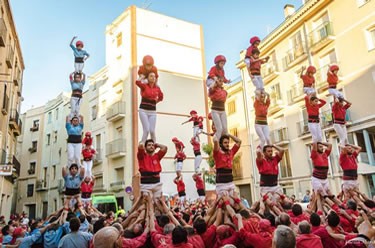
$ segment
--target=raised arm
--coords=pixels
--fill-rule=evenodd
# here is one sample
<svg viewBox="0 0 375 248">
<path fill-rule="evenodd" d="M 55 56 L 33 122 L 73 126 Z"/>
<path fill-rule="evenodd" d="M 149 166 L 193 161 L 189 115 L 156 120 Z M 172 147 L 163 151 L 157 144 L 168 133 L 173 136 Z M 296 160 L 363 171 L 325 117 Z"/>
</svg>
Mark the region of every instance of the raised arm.
<svg viewBox="0 0 375 248">
<path fill-rule="evenodd" d="M 237 137 L 230 134 L 227 135 L 239 146 L 241 146 L 242 141 L 240 141 L 242 140 Z"/>
<path fill-rule="evenodd" d="M 67 176 L 68 174 L 67 167 L 66 166 L 62 166 L 62 176 L 63 178 Z"/>
<path fill-rule="evenodd" d="M 70 46 L 74 46 L 73 45 L 74 40 L 78 37 L 76 36 L 74 36 L 71 41 L 70 44 Z"/>
<path fill-rule="evenodd" d="M 155 148 L 159 148 L 161 152 L 162 151 L 165 155 L 166 151 L 167 153 L 168 147 L 162 144 L 156 143 L 154 144 Z"/>
<path fill-rule="evenodd" d="M 272 146 L 278 151 L 278 155 L 281 159 L 283 157 L 285 150 L 286 149 L 284 149 L 279 146 L 275 145 Z"/>
<path fill-rule="evenodd" d="M 300 77 L 303 78 L 301 77 L 305 74 L 303 74 L 306 68 L 305 66 L 302 66 L 301 69 Z"/>
<path fill-rule="evenodd" d="M 256 150 L 256 155 L 257 155 L 256 159 L 259 160 L 261 160 L 263 158 L 263 154 L 260 146 L 258 146 Z"/>
</svg>

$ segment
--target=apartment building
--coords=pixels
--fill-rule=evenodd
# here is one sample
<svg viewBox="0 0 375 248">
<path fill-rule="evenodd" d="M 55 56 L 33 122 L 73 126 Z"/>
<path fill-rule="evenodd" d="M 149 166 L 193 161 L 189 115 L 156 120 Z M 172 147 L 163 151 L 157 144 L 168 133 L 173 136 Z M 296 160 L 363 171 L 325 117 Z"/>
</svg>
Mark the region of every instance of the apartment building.
<svg viewBox="0 0 375 248">
<path fill-rule="evenodd" d="M 164 185 L 163 190 L 166 194 L 171 195 L 177 193 L 176 187 L 173 183 L 175 172 L 174 156 L 175 152 L 174 146 L 171 141 L 172 137 L 177 137 L 185 143 L 186 147 L 187 158 L 184 163 L 184 179 L 187 187 L 186 191 L 189 198 L 197 198 L 194 182 L 191 177 L 194 170 L 194 155 L 189 142 L 192 135 L 192 125 L 180 125 L 186 119 L 191 109 L 195 109 L 200 115 L 207 116 L 207 100 L 205 84 L 203 82 L 206 74 L 204 60 L 203 33 L 202 26 L 132 6 L 127 9 L 106 28 L 106 65 L 101 70 L 90 76 L 89 103 L 91 123 L 91 129 L 95 138 L 93 143 L 100 152 L 100 159 L 95 163 L 93 171 L 97 179 L 97 185 L 94 192 L 115 192 L 119 204 L 128 208 L 131 203 L 128 196 L 124 191 L 125 187 L 132 186 L 134 193 L 138 194 L 139 184 L 138 165 L 136 157 L 138 143 L 142 134 L 142 127 L 138 117 L 138 108 L 140 101 L 140 94 L 134 82 L 137 77 L 137 70 L 142 61 L 143 56 L 149 54 L 153 56 L 159 73 L 158 83 L 164 93 L 164 99 L 157 107 L 157 117 L 156 134 L 158 143 L 166 144 L 169 148 L 168 152 L 162 162 L 163 172 L 160 177 Z M 201 137 L 204 143 L 208 142 L 207 138 Z"/>
<path fill-rule="evenodd" d="M 270 56 L 269 62 L 263 66 L 262 71 L 266 91 L 271 94 L 271 105 L 269 109 L 269 124 L 271 132 L 271 138 L 273 142 L 284 147 L 287 151 L 280 165 L 280 183 L 287 195 L 295 194 L 300 199 L 305 191 L 311 187 L 310 179 L 312 167 L 309 157 L 311 148 L 311 136 L 307 127 L 307 116 L 302 88 L 302 83 L 299 77 L 302 66 L 314 65 L 318 70 L 315 76 L 316 80 L 316 89 L 320 97 L 328 102 L 321 110 L 321 123 L 325 139 L 333 143 L 333 151 L 330 160 L 329 180 L 332 189 L 335 194 L 340 191 L 342 171 L 338 163 L 339 152 L 338 147 L 338 138 L 332 126 L 332 120 L 331 107 L 333 99 L 327 92 L 326 74 L 329 65 L 335 63 L 340 66 L 339 75 L 340 79 L 339 88 L 347 99 L 353 104 L 346 117 L 350 143 L 358 145 L 363 148 L 358 160 L 360 189 L 370 195 L 374 195 L 375 191 L 374 184 L 375 163 L 374 159 L 375 141 L 375 111 L 371 108 L 375 87 L 375 17 L 374 13 L 375 1 L 361 0 L 336 1 L 328 0 L 308 0 L 297 11 L 291 4 L 284 7 L 285 19 L 281 24 L 262 40 L 260 48 L 262 56 Z M 259 141 L 252 125 L 254 121 L 254 110 L 252 106 L 254 94 L 254 87 L 250 80 L 243 59 L 245 54 L 243 50 L 240 55 L 240 60 L 237 65 L 241 72 L 245 85 L 245 90 L 249 96 L 247 100 L 250 120 L 250 134 L 253 144 L 257 145 Z M 259 191 L 259 178 L 257 170 L 253 182 L 256 186 L 255 191 Z M 251 163 L 255 165 L 254 155 Z"/>
<path fill-rule="evenodd" d="M 21 133 L 22 127 L 22 123 L 19 112 L 22 99 L 22 83 L 23 72 L 25 68 L 21 48 L 12 13 L 9 0 L 0 0 L 0 106 L 1 110 L 0 117 L 0 214 L 8 218 L 11 212 L 14 208 L 14 183 L 18 176 L 20 171 L 20 164 L 17 158 L 17 141 L 18 137 Z"/>
</svg>

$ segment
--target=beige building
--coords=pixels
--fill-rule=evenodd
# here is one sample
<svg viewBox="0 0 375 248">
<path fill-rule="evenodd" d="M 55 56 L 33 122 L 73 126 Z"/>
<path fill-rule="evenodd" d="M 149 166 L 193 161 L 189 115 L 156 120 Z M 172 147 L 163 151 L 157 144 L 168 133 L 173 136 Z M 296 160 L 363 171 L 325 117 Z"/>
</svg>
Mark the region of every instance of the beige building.
<svg viewBox="0 0 375 248">
<path fill-rule="evenodd" d="M 197 198 L 195 186 L 191 177 L 194 169 L 194 155 L 189 141 L 192 136 L 192 124 L 181 126 L 182 122 L 186 120 L 190 110 L 195 109 L 200 114 L 206 117 L 207 109 L 206 91 L 203 81 L 206 75 L 204 62 L 203 33 L 201 26 L 149 11 L 131 6 L 106 27 L 106 66 L 90 77 L 89 103 L 91 123 L 95 146 L 101 153 L 101 158 L 94 166 L 93 171 L 98 180 L 95 190 L 99 192 L 114 192 L 119 204 L 129 208 L 130 204 L 129 198 L 124 191 L 125 186 L 133 186 L 134 192 L 138 193 L 139 178 L 137 177 L 138 165 L 136 157 L 138 143 L 142 134 L 142 127 L 138 117 L 138 108 L 140 101 L 140 94 L 134 82 L 137 77 L 137 71 L 144 55 L 151 54 L 154 58 L 159 74 L 158 82 L 164 94 L 164 99 L 157 107 L 157 117 L 156 134 L 158 143 L 166 144 L 169 148 L 168 152 L 162 163 L 163 171 L 161 179 L 164 184 L 163 192 L 170 195 L 178 192 L 173 182 L 175 171 L 174 159 L 175 151 L 171 138 L 175 136 L 184 142 L 186 146 L 187 159 L 184 164 L 184 179 L 187 187 L 186 191 L 189 198 Z"/>
<path fill-rule="evenodd" d="M 1 110 L 0 117 L 0 205 L 0 213 L 8 219 L 12 210 L 14 210 L 14 183 L 18 176 L 20 171 L 20 163 L 16 157 L 17 153 L 17 137 L 21 134 L 22 124 L 19 112 L 22 99 L 22 80 L 23 72 L 25 68 L 19 41 L 9 1 L 7 0 L 0 0 L 0 106 Z"/>
<path fill-rule="evenodd" d="M 374 196 L 375 164 L 374 160 L 375 142 L 375 112 L 372 107 L 375 88 L 375 28 L 374 1 L 355 0 L 345 1 L 334 1 L 308 0 L 296 11 L 292 5 L 285 6 L 285 19 L 279 26 L 263 39 L 260 48 L 262 56 L 270 56 L 270 60 L 263 68 L 262 74 L 265 84 L 266 91 L 271 94 L 271 106 L 269 110 L 269 123 L 272 141 L 284 147 L 287 151 L 280 165 L 280 184 L 288 195 L 295 194 L 299 199 L 311 185 L 310 179 L 312 167 L 309 157 L 311 145 L 311 136 L 307 127 L 307 115 L 303 98 L 302 83 L 299 77 L 301 66 L 314 65 L 318 70 L 315 76 L 316 80 L 316 88 L 320 97 L 327 101 L 321 112 L 321 123 L 325 138 L 333 144 L 333 151 L 330 157 L 330 169 L 329 173 L 330 185 L 336 195 L 340 189 L 342 171 L 338 163 L 338 138 L 332 127 L 332 117 L 330 107 L 333 100 L 327 91 L 326 75 L 329 64 L 336 63 L 340 66 L 340 79 L 339 88 L 347 99 L 353 104 L 347 113 L 349 141 L 364 148 L 358 158 L 360 190 Z M 237 65 L 241 71 L 243 79 L 246 83 L 246 87 L 250 127 L 250 134 L 255 148 L 259 141 L 253 127 L 254 119 L 254 111 L 252 106 L 254 87 L 250 80 L 243 60 L 245 52 L 241 52 L 241 61 Z M 259 179 L 257 169 L 253 183 L 259 184 Z M 252 165 L 256 165 L 253 156 Z"/>
<path fill-rule="evenodd" d="M 17 207 L 17 212 L 26 211 L 30 217 L 44 217 L 63 206 L 62 195 L 64 185 L 61 170 L 67 163 L 67 144 L 66 139 L 68 135 L 65 128 L 65 118 L 70 112 L 70 93 L 62 93 L 55 98 L 49 101 L 43 106 L 31 109 L 22 115 L 23 123 L 23 131 L 20 140 L 19 150 L 21 166 L 20 176 L 18 180 Z M 81 113 L 84 117 L 88 116 L 88 102 L 87 93 L 85 92 L 82 99 Z M 85 131 L 90 125 L 88 118 L 84 122 L 84 129 Z M 69 82 L 67 77 L 67 84 Z"/>
</svg>

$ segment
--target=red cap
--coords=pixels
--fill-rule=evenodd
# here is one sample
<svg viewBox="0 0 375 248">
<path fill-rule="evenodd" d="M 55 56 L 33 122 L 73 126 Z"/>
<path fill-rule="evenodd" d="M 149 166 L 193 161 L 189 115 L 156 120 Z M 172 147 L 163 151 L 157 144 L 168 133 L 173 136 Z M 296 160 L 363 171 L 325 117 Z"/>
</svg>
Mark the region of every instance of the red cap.
<svg viewBox="0 0 375 248">
<path fill-rule="evenodd" d="M 143 65 L 154 65 L 154 60 L 152 56 L 148 55 L 144 56 L 142 61 Z"/>
<path fill-rule="evenodd" d="M 260 42 L 260 38 L 256 36 L 255 36 L 250 39 L 250 43 L 253 44 L 258 41 L 259 42 Z"/>
<path fill-rule="evenodd" d="M 89 131 L 88 130 L 85 134 L 85 136 L 91 136 L 91 132 Z"/>
<path fill-rule="evenodd" d="M 80 46 L 84 47 L 84 43 L 82 41 L 78 40 L 76 43 L 76 47 Z"/>
<path fill-rule="evenodd" d="M 331 72 L 338 70 L 337 71 L 339 70 L 339 66 L 337 65 L 331 65 L 329 69 Z"/>
<path fill-rule="evenodd" d="M 214 60 L 215 65 L 216 64 L 222 61 L 226 62 L 226 59 L 224 55 L 217 55 Z"/>
<path fill-rule="evenodd" d="M 13 237 L 17 237 L 21 235 L 23 231 L 23 228 L 22 227 L 18 227 L 14 229 L 13 233 Z"/>
<path fill-rule="evenodd" d="M 190 113 L 190 115 L 195 114 L 197 114 L 197 111 L 193 110 L 191 110 Z"/>
<path fill-rule="evenodd" d="M 178 142 L 179 141 L 177 137 L 173 137 L 172 140 L 172 142 Z"/>
<path fill-rule="evenodd" d="M 307 72 L 310 73 L 316 73 L 316 68 L 314 66 L 310 66 L 308 67 L 307 68 Z"/>
</svg>

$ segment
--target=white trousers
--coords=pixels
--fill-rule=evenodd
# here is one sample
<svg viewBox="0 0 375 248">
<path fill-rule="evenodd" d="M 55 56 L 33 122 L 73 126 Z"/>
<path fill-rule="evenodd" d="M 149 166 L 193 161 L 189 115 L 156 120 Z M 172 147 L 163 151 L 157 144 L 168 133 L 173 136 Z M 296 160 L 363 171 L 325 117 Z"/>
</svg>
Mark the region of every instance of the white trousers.
<svg viewBox="0 0 375 248">
<path fill-rule="evenodd" d="M 197 155 L 196 157 L 195 155 L 194 164 L 195 172 L 198 172 L 199 171 L 202 160 L 202 156 L 201 155 Z"/>
<path fill-rule="evenodd" d="M 199 128 L 199 126 L 193 126 L 193 136 L 195 139 L 195 140 L 199 142 L 200 141 L 199 136 L 200 133 L 201 135 L 202 129 Z"/>
<path fill-rule="evenodd" d="M 72 96 L 70 100 L 71 110 L 71 118 L 75 116 L 79 116 L 80 114 L 80 107 L 82 103 L 82 98 L 74 97 Z"/>
<path fill-rule="evenodd" d="M 92 177 L 92 170 L 93 162 L 92 160 L 86 161 L 84 160 L 82 163 L 83 166 L 85 170 L 85 177 Z"/>
<path fill-rule="evenodd" d="M 320 123 L 308 123 L 308 128 L 312 135 L 312 142 L 314 143 L 321 142 L 322 140 L 322 132 L 321 128 Z"/>
<path fill-rule="evenodd" d="M 318 193 L 323 196 L 328 195 L 329 191 L 330 192 L 328 179 L 320 179 L 313 177 L 311 177 L 312 187 L 315 192 Z"/>
<path fill-rule="evenodd" d="M 270 133 L 268 125 L 255 124 L 255 130 L 260 140 L 260 146 L 262 150 L 265 144 L 269 144 L 270 146 L 271 142 L 270 137 Z"/>
<path fill-rule="evenodd" d="M 206 85 L 209 89 L 210 88 L 214 85 L 215 81 L 214 79 L 208 78 L 206 81 Z"/>
<path fill-rule="evenodd" d="M 84 63 L 76 63 L 75 61 L 74 65 L 75 69 L 75 72 L 82 72 L 82 71 L 84 67 Z"/>
<path fill-rule="evenodd" d="M 159 183 L 149 184 L 140 184 L 140 191 L 142 192 L 146 192 L 152 195 L 152 197 L 154 201 L 155 202 L 158 198 L 162 197 L 162 187 L 163 185 L 160 181 Z"/>
<path fill-rule="evenodd" d="M 143 144 L 147 140 L 149 133 L 151 137 L 151 138 L 155 143 L 156 141 L 155 129 L 156 125 L 156 118 L 157 116 L 156 111 L 152 111 L 141 109 L 139 109 L 139 117 L 141 121 L 143 129 L 143 133 L 141 141 L 142 141 Z"/>
<path fill-rule="evenodd" d="M 176 171 L 182 171 L 183 167 L 183 162 L 176 162 Z"/>
<path fill-rule="evenodd" d="M 347 130 L 346 125 L 344 124 L 333 124 L 333 127 L 339 137 L 340 141 L 340 144 L 344 146 L 348 143 Z"/>
<path fill-rule="evenodd" d="M 253 75 L 253 78 L 251 79 L 253 84 L 256 88 L 256 91 L 264 90 L 264 83 L 261 75 Z"/>
<path fill-rule="evenodd" d="M 228 133 L 227 126 L 227 119 L 226 112 L 224 111 L 211 110 L 212 118 L 213 121 L 216 128 L 216 132 L 215 135 L 218 141 L 220 138 L 223 134 L 227 134 Z"/>
<path fill-rule="evenodd" d="M 80 169 L 81 165 L 81 160 L 80 162 L 82 147 L 82 143 L 68 143 L 67 146 L 68 164 L 69 168 L 72 163 L 76 163 Z"/>
<path fill-rule="evenodd" d="M 344 192 L 347 192 L 351 190 L 358 190 L 359 186 L 359 184 L 357 180 L 343 180 L 342 183 L 342 188 Z"/>
<path fill-rule="evenodd" d="M 329 94 L 333 95 L 337 98 L 344 98 L 343 94 L 337 89 L 329 88 L 328 89 Z"/>
<path fill-rule="evenodd" d="M 316 93 L 315 88 L 311 87 L 304 87 L 303 90 L 304 93 L 308 95 L 310 95 L 314 93 Z"/>
<path fill-rule="evenodd" d="M 216 192 L 219 198 L 220 196 L 226 195 L 233 196 L 235 191 L 235 186 L 233 182 L 228 182 L 230 183 L 217 183 L 216 186 Z"/>
</svg>

